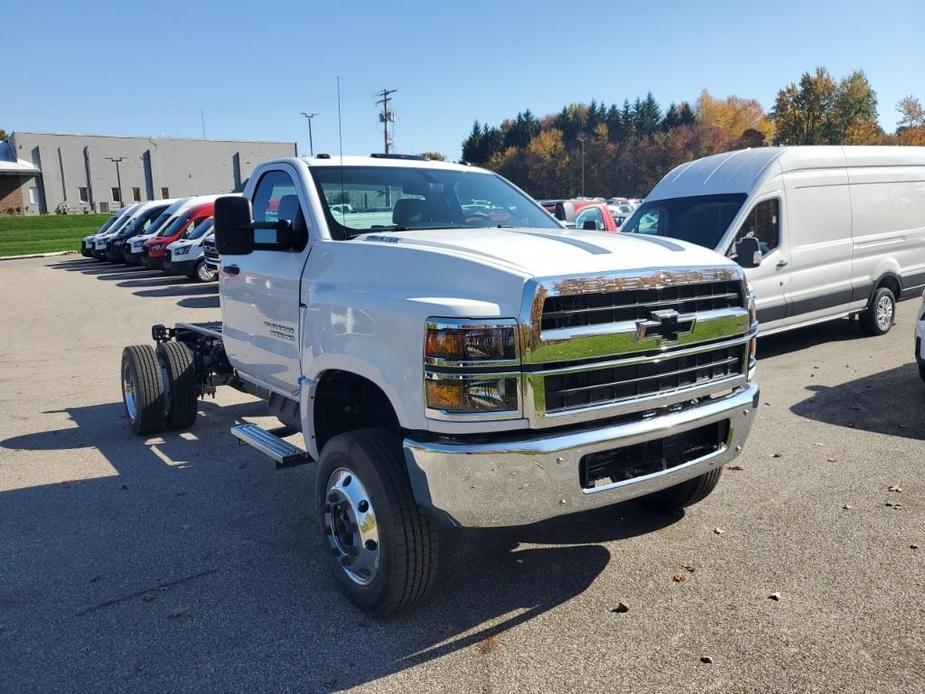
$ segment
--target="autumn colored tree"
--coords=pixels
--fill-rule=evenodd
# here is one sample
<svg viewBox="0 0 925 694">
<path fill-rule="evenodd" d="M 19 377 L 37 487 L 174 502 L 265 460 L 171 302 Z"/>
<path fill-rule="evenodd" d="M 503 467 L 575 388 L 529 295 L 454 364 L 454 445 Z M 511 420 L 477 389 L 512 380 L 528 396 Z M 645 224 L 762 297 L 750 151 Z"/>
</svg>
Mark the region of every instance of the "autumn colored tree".
<svg viewBox="0 0 925 694">
<path fill-rule="evenodd" d="M 707 90 L 702 90 L 696 106 L 696 125 L 703 133 L 703 137 L 711 142 L 709 151 L 723 151 L 740 148 L 742 144 L 746 146 L 762 146 L 773 141 L 774 125 L 765 115 L 763 108 L 758 101 L 751 99 L 744 99 L 734 95 L 722 100 L 714 99 Z"/>
<path fill-rule="evenodd" d="M 446 157 L 442 153 L 431 151 L 421 153 L 421 156 L 428 160 L 437 161 L 446 161 Z"/>
<path fill-rule="evenodd" d="M 882 135 L 877 122 L 877 102 L 876 95 L 863 71 L 856 71 L 839 82 L 835 81 L 825 68 L 819 66 L 813 74 L 804 73 L 798 84 L 792 83 L 779 91 L 771 113 L 776 129 L 775 142 L 779 144 L 863 144 L 877 142 Z"/>
<path fill-rule="evenodd" d="M 0 142 L 5 141 L 7 141 L 8 137 L 7 131 L 3 130 L 5 129 L 0 129 Z"/>
</svg>

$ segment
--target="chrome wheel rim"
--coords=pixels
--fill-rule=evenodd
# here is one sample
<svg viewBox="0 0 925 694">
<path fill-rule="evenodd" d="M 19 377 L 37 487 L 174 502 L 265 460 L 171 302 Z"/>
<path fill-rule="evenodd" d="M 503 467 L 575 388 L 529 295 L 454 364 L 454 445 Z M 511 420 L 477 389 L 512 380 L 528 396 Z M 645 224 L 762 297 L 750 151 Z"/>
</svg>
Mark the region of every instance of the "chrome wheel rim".
<svg viewBox="0 0 925 694">
<path fill-rule="evenodd" d="M 878 327 L 882 330 L 886 330 L 892 325 L 894 309 L 893 301 L 889 295 L 882 295 L 879 300 L 876 307 L 876 320 Z"/>
<path fill-rule="evenodd" d="M 338 468 L 329 477 L 326 485 L 322 520 L 323 528 L 333 556 L 349 579 L 359 585 L 368 585 L 375 579 L 380 563 L 379 531 L 374 508 L 364 485 L 354 472 L 345 468 Z"/>
<path fill-rule="evenodd" d="M 130 420 L 134 421 L 137 417 L 136 392 L 137 391 L 134 372 L 129 362 L 127 362 L 123 365 L 122 382 L 123 398 L 126 410 Z"/>
<path fill-rule="evenodd" d="M 198 272 L 198 276 L 201 281 L 206 282 L 211 281 L 214 277 L 214 273 L 204 262 L 199 265 Z"/>
</svg>

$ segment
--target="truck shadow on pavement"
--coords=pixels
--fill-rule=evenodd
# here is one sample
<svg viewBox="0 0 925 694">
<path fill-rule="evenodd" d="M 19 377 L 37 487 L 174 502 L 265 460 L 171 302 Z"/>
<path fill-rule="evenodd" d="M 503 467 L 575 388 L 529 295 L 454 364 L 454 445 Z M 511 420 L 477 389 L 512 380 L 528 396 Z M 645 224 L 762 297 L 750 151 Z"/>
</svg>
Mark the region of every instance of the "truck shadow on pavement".
<svg viewBox="0 0 925 694">
<path fill-rule="evenodd" d="M 840 319 L 821 323 L 763 337 L 759 337 L 757 351 L 757 355 L 759 360 L 805 349 L 824 343 L 858 340 L 862 340 L 866 337 L 859 328 L 856 322 L 845 319 Z"/>
<path fill-rule="evenodd" d="M 796 415 L 824 423 L 882 434 L 925 440 L 925 386 L 920 377 L 915 363 L 910 363 L 902 366 L 834 386 L 812 385 L 805 388 L 813 394 L 792 406 L 791 411 Z"/>
<path fill-rule="evenodd" d="M 372 620 L 350 606 L 336 587 L 319 547 L 317 521 L 305 500 L 314 498 L 314 466 L 278 472 L 255 451 L 237 446 L 227 430 L 233 419 L 267 414 L 261 401 L 223 407 L 204 401 L 193 429 L 144 439 L 131 435 L 120 402 L 65 410 L 76 426 L 27 434 L 0 441 L 0 450 L 43 451 L 46 455 L 4 464 L 55 465 L 55 452 L 96 448 L 113 470 L 112 475 L 34 486 L 0 493 L 4 524 L 0 540 L 0 555 L 10 558 L 0 579 L 0 649 L 13 665 L 0 679 L 41 690 L 193 689 L 207 682 L 214 691 L 257 689 L 325 691 L 360 685 L 465 649 L 479 659 L 506 643 L 508 631 L 543 616 L 583 593 L 612 561 L 611 552 L 599 543 L 650 533 L 681 518 L 648 512 L 631 503 L 523 527 L 478 531 L 445 530 L 441 571 L 433 596 L 410 612 L 387 621 Z M 612 603 L 591 606 L 595 619 L 610 619 L 619 596 Z"/>
</svg>

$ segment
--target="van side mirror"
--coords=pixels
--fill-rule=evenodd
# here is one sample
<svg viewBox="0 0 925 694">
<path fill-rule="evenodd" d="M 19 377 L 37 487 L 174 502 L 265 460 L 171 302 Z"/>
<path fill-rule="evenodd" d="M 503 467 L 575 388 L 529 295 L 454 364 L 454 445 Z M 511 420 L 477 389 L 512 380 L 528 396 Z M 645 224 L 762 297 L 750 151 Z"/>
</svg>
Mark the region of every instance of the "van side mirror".
<svg viewBox="0 0 925 694">
<path fill-rule="evenodd" d="M 759 244 L 758 239 L 751 237 L 745 237 L 736 241 L 735 248 L 736 260 L 738 264 L 744 268 L 752 268 L 760 266 L 762 255 Z"/>
<path fill-rule="evenodd" d="M 243 196 L 223 196 L 216 199 L 214 206 L 214 223 L 216 250 L 223 255 L 243 255 L 251 253 L 255 245 L 251 201 Z"/>
<path fill-rule="evenodd" d="M 586 219 L 582 225 L 582 229 L 588 231 L 594 231 L 598 230 L 597 223 L 592 219 Z"/>
</svg>

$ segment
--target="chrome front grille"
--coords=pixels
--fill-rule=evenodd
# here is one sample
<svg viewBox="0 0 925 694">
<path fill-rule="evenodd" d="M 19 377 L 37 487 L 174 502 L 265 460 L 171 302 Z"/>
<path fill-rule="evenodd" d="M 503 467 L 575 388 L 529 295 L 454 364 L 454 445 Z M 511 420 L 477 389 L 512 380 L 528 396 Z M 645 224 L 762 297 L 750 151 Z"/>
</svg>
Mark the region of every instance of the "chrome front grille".
<svg viewBox="0 0 925 694">
<path fill-rule="evenodd" d="M 648 319 L 650 313 L 654 310 L 674 310 L 681 314 L 696 313 L 743 306 L 742 284 L 740 280 L 674 285 L 603 293 L 563 295 L 545 298 L 541 323 L 541 330 L 552 330 Z"/>
<path fill-rule="evenodd" d="M 526 288 L 522 313 L 522 356 L 524 372 L 524 414 L 535 427 L 549 427 L 598 418 L 644 412 L 678 405 L 746 384 L 751 360 L 748 346 L 758 327 L 751 322 L 746 285 L 741 267 L 727 266 L 666 270 L 660 269 L 533 281 Z"/>
<path fill-rule="evenodd" d="M 746 345 L 735 345 L 674 356 L 670 352 L 657 359 L 632 362 L 628 364 L 599 367 L 591 366 L 586 370 L 558 373 L 544 377 L 546 412 L 553 413 L 575 408 L 583 408 L 630 399 L 638 399 L 722 381 L 745 374 L 747 369 Z"/>
</svg>

